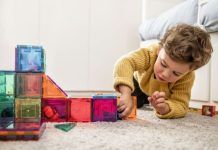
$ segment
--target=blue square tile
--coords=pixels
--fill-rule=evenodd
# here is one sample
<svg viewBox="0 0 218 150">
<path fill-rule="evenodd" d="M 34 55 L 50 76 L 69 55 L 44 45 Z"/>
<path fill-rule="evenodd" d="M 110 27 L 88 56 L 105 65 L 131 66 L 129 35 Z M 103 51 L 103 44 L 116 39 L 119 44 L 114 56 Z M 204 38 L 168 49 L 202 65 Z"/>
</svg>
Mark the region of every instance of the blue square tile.
<svg viewBox="0 0 218 150">
<path fill-rule="evenodd" d="M 15 55 L 16 62 L 15 67 L 16 72 L 45 72 L 45 64 L 44 59 L 45 61 L 44 49 L 40 46 L 22 45 L 18 45 L 16 49 L 16 57 Z"/>
</svg>

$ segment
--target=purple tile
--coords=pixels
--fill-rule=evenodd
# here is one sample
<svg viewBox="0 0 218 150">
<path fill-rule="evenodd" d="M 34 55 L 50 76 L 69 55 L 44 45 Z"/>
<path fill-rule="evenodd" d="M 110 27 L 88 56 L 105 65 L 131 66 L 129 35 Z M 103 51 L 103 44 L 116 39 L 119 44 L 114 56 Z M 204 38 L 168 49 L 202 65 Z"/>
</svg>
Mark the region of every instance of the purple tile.
<svg viewBox="0 0 218 150">
<path fill-rule="evenodd" d="M 92 121 L 116 121 L 117 119 L 117 100 L 115 99 L 93 99 L 93 106 L 92 110 L 93 112 L 93 116 L 92 114 L 93 118 Z"/>
<path fill-rule="evenodd" d="M 42 120 L 48 122 L 62 122 L 67 121 L 67 107 L 68 99 L 66 98 L 43 98 L 42 101 Z"/>
</svg>

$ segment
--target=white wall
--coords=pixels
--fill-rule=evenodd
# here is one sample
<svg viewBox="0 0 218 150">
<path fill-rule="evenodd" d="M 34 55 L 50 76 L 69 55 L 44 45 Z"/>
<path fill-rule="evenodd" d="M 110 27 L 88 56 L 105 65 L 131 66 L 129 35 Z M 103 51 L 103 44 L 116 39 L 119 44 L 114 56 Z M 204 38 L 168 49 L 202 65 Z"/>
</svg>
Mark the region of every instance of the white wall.
<svg viewBox="0 0 218 150">
<path fill-rule="evenodd" d="M 14 49 L 18 44 L 42 45 L 46 51 L 47 74 L 52 78 L 65 90 L 83 91 L 104 90 L 113 90 L 112 85 L 112 72 L 114 63 L 121 55 L 139 47 L 138 27 L 141 22 L 142 0 L 56 0 L 0 0 L 0 70 L 14 70 L 15 66 L 14 64 L 15 60 Z"/>
<path fill-rule="evenodd" d="M 156 17 L 162 13 L 175 6 L 184 1 L 186 0 L 143 0 L 142 20 L 151 18 Z"/>
<path fill-rule="evenodd" d="M 39 42 L 39 26 L 38 9 L 39 11 L 38 5 L 38 1 L 36 0 L 18 0 L 20 1 L 12 0 L 0 0 L 0 70 L 14 70 L 15 68 L 15 46 L 18 44 L 23 44 L 27 43 L 38 44 Z"/>
<path fill-rule="evenodd" d="M 210 78 L 211 76 L 210 81 L 210 100 L 212 101 L 216 101 L 214 102 L 218 103 L 218 93 L 217 87 L 218 81 L 218 68 L 217 70 L 218 64 L 218 59 L 217 61 L 218 55 L 218 42 L 217 44 L 218 36 L 218 32 L 214 33 L 211 34 L 211 38 L 213 45 L 213 50 L 211 62 L 211 71 Z M 218 109 L 218 104 L 217 105 L 217 111 Z"/>
</svg>

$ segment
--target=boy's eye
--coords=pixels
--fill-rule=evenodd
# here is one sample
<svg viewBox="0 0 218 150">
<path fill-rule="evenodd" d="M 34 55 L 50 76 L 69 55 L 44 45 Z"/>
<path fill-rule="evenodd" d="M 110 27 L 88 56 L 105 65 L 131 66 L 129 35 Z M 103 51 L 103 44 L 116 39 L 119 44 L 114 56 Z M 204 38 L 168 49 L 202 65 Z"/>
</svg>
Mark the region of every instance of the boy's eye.
<svg viewBox="0 0 218 150">
<path fill-rule="evenodd" d="M 165 69 L 167 67 L 161 60 L 161 64 Z"/>
<path fill-rule="evenodd" d="M 180 76 L 180 75 L 174 72 L 173 74 L 178 77 Z"/>
</svg>

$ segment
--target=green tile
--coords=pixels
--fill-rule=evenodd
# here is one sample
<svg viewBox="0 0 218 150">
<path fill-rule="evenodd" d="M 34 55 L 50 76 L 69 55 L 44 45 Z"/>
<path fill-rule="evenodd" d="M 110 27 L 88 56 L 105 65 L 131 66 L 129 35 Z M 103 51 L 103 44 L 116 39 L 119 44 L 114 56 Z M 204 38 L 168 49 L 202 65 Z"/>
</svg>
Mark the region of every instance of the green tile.
<svg viewBox="0 0 218 150">
<path fill-rule="evenodd" d="M 14 96 L 15 94 L 15 73 L 13 72 L 6 72 L 8 71 L 3 72 L 5 71 L 1 72 L 0 70 L 0 96 Z"/>
<path fill-rule="evenodd" d="M 16 119 L 36 119 L 36 120 L 41 118 L 41 99 L 24 98 L 23 99 L 21 98 L 17 98 L 15 99 L 16 109 Z"/>
<path fill-rule="evenodd" d="M 14 98 L 12 97 L 0 97 L 0 117 L 14 117 Z"/>
</svg>

